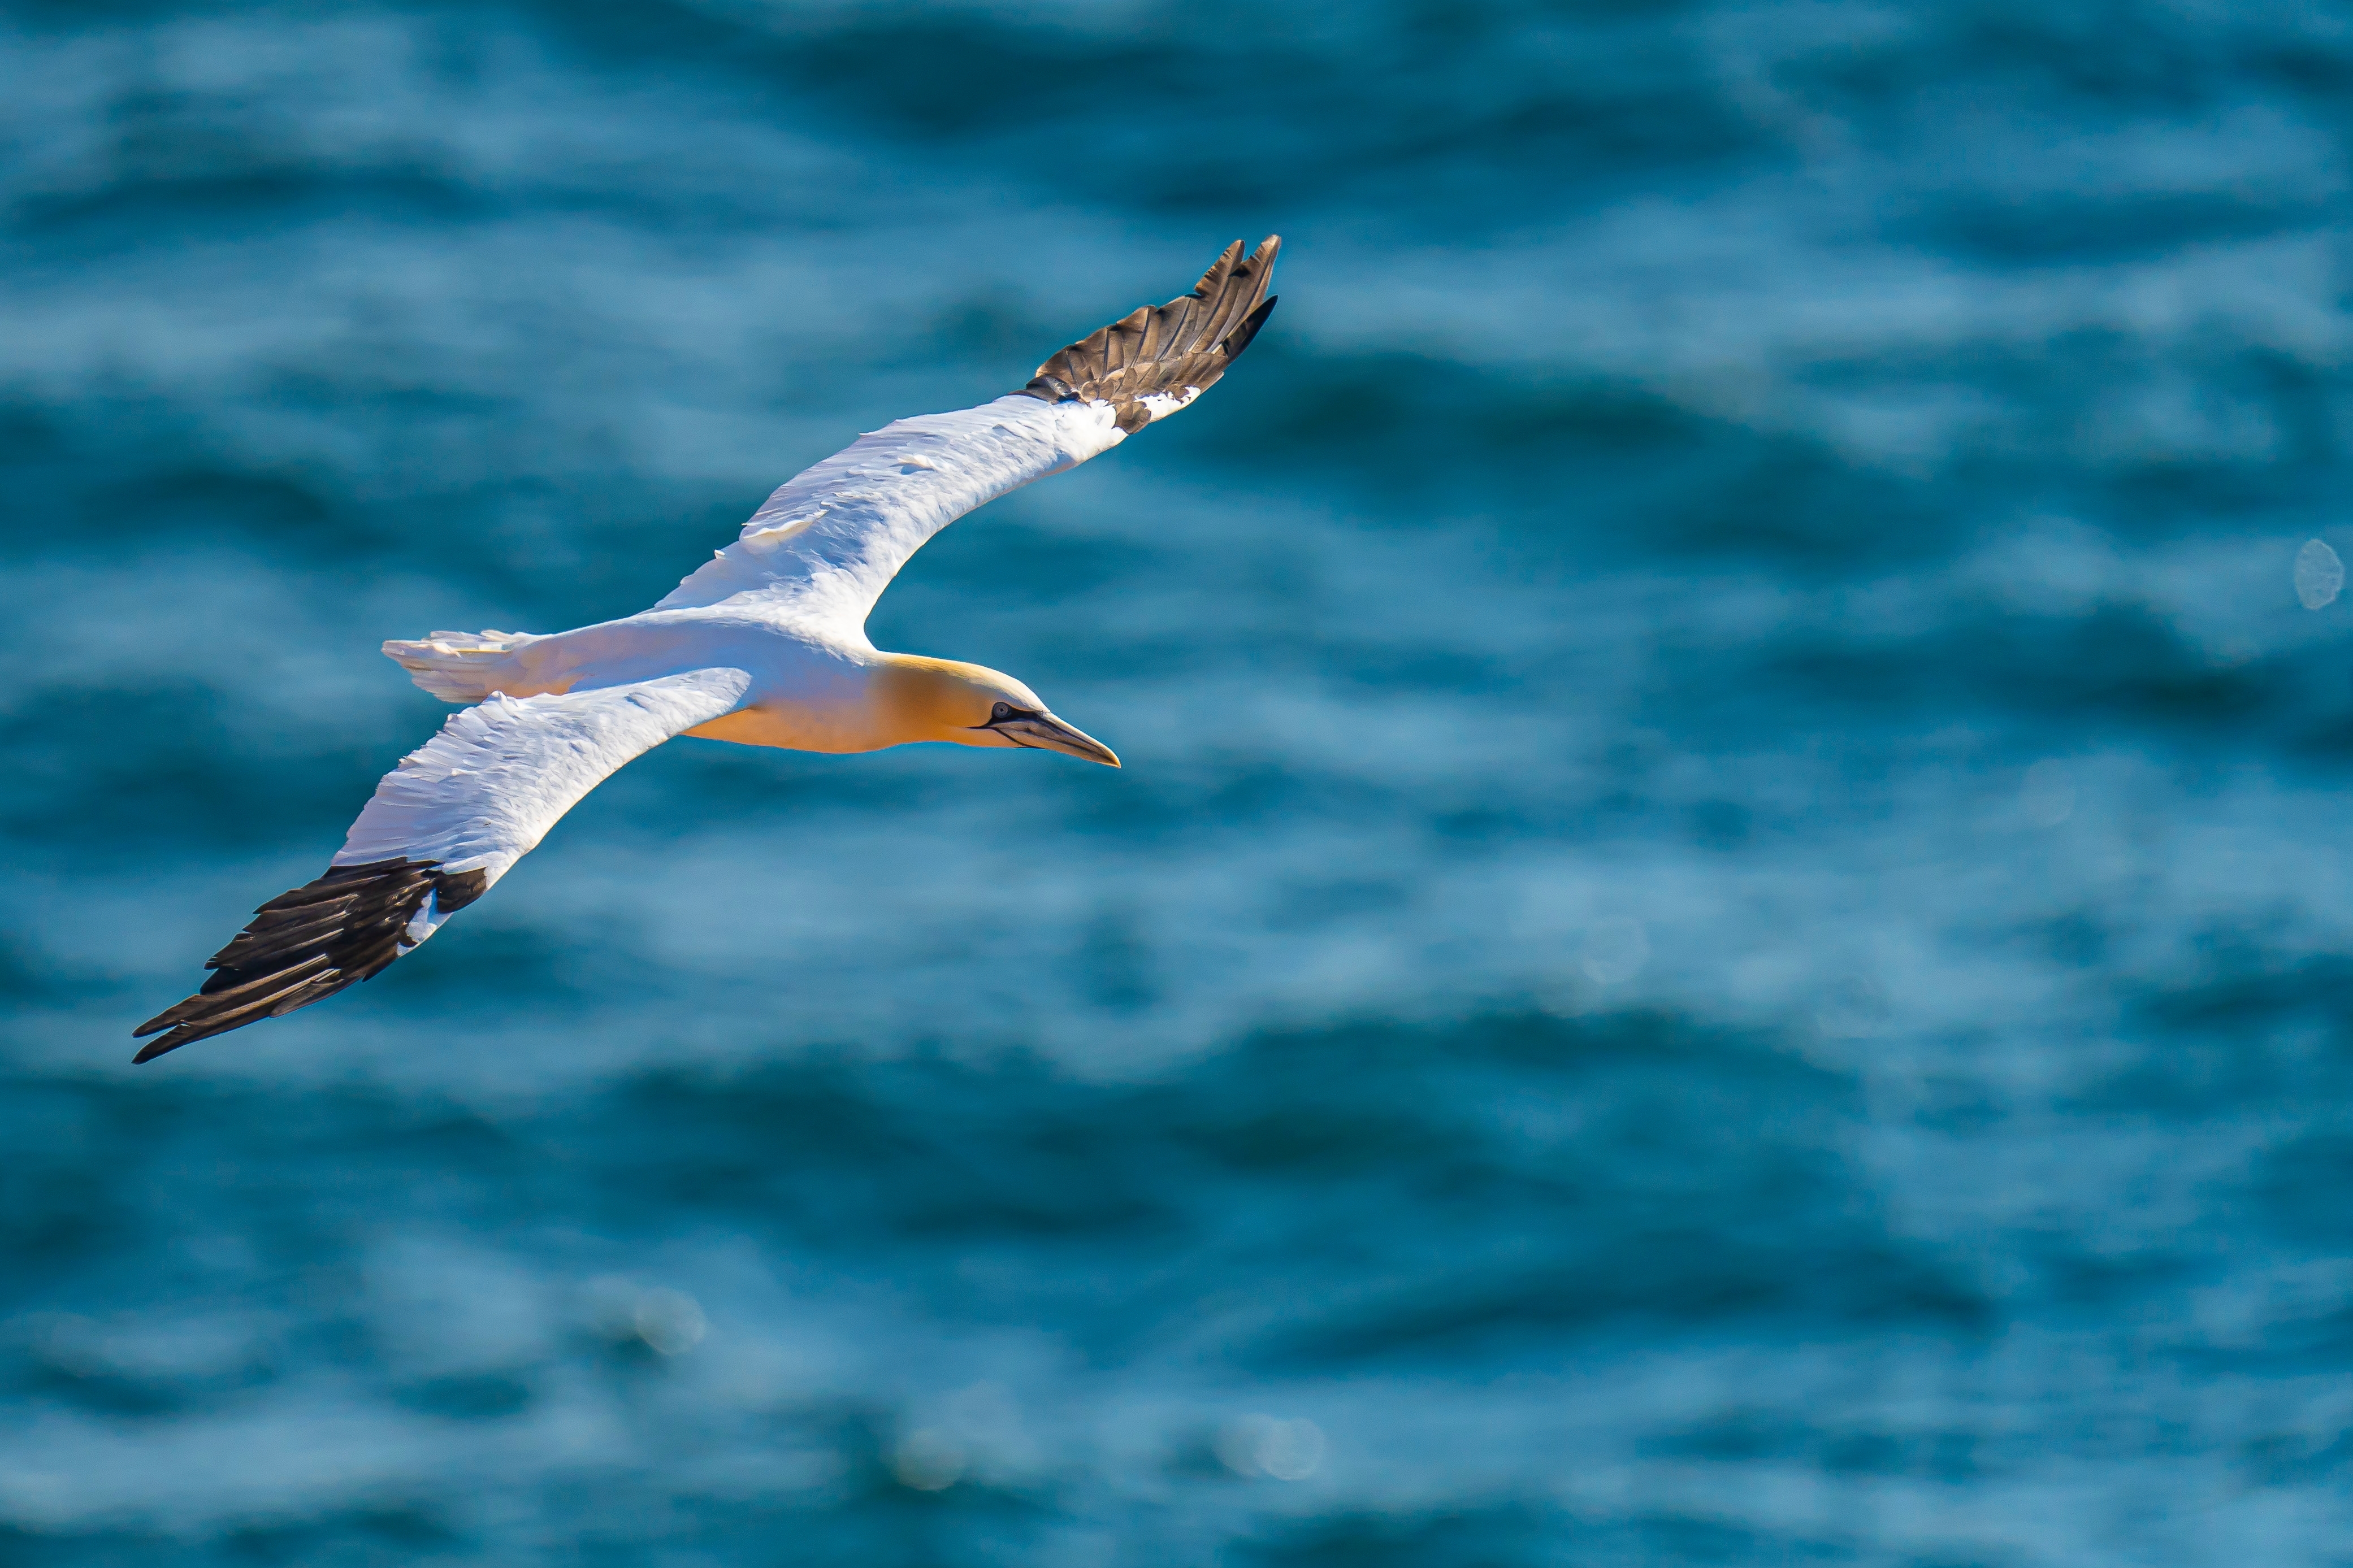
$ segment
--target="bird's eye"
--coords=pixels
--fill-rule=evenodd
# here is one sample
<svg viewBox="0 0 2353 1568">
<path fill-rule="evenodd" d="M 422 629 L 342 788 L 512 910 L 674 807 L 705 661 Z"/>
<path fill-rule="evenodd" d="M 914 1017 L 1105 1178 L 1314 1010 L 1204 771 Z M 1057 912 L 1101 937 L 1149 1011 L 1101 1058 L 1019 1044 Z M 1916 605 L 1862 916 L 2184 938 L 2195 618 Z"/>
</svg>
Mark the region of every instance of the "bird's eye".
<svg viewBox="0 0 2353 1568">
<path fill-rule="evenodd" d="M 991 722 L 1002 721 L 1013 716 L 1015 710 L 1008 702 L 997 701 L 992 707 Z"/>
</svg>

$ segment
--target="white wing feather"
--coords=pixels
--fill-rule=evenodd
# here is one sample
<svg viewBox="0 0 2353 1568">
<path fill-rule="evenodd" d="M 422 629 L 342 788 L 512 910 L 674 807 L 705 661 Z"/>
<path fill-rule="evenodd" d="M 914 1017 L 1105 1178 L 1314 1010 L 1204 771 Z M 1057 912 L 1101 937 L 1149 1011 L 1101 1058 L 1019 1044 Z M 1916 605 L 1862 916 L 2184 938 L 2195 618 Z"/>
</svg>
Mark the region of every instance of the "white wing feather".
<svg viewBox="0 0 2353 1568">
<path fill-rule="evenodd" d="M 449 718 L 441 731 L 384 777 L 332 863 L 341 867 L 399 858 L 437 863 L 445 874 L 480 869 L 491 882 L 537 845 L 548 828 L 602 780 L 649 749 L 738 707 L 752 679 L 739 668 L 711 668 L 606 689 L 512 699 L 498 694 Z"/>
<path fill-rule="evenodd" d="M 962 515 L 1021 486 L 1077 466 L 1124 440 L 1110 403 L 1078 400 L 1052 403 L 1018 393 L 975 408 L 898 420 L 800 473 L 774 492 L 744 527 L 740 538 L 654 606 L 658 610 L 712 605 L 732 600 L 758 599 L 796 616 L 856 633 L 896 573 L 925 542 Z"/>
</svg>

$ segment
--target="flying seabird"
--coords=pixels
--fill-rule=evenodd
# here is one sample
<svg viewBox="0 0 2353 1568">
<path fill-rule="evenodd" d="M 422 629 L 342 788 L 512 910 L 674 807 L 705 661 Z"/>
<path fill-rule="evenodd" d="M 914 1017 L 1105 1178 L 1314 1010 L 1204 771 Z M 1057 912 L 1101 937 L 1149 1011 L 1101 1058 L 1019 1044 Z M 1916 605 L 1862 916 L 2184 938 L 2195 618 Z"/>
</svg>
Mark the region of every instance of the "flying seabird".
<svg viewBox="0 0 2353 1568">
<path fill-rule="evenodd" d="M 1277 302 L 1266 292 L 1281 241 L 1271 236 L 1247 256 L 1235 241 L 1185 296 L 1143 308 L 1054 353 L 1022 390 L 970 409 L 898 420 L 800 473 L 774 492 L 730 544 L 647 612 L 554 635 L 441 632 L 382 647 L 423 689 L 467 707 L 382 780 L 323 875 L 269 901 L 206 965 L 214 972 L 199 991 L 136 1028 L 142 1064 L 188 1043 L 300 1009 L 379 973 L 486 892 L 602 779 L 678 734 L 822 752 L 858 752 L 915 742 L 1053 750 L 1117 768 L 1113 751 L 1060 719 L 1021 680 L 975 664 L 877 650 L 863 624 L 894 575 L 927 540 L 962 515 L 1029 482 L 1071 468 L 1191 403 L 1246 349 Z"/>
</svg>

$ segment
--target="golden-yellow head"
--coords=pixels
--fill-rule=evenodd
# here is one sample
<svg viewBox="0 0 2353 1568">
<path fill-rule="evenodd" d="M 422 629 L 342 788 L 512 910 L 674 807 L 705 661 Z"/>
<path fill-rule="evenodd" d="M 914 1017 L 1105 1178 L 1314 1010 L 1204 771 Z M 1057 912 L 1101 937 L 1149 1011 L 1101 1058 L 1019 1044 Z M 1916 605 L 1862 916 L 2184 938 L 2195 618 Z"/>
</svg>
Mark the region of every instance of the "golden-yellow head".
<svg viewBox="0 0 2353 1568">
<path fill-rule="evenodd" d="M 940 742 L 976 746 L 1008 746 L 1054 750 L 1117 768 L 1120 761 L 1109 748 L 1055 717 L 1026 685 L 1002 673 L 965 662 L 887 654 L 874 679 L 874 706 L 891 742 Z"/>
</svg>

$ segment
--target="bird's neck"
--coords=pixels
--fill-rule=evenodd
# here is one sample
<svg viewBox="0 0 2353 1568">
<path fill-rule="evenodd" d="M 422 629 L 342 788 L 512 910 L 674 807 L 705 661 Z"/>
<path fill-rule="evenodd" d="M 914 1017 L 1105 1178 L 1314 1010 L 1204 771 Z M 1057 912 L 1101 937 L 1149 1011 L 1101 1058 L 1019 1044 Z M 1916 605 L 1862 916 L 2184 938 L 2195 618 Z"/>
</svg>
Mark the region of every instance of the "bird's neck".
<svg viewBox="0 0 2353 1568">
<path fill-rule="evenodd" d="M 965 662 L 883 652 L 870 675 L 867 690 L 869 715 L 882 745 L 925 742 L 962 742 L 972 724 L 976 689 L 985 684 L 988 671 Z"/>
</svg>

